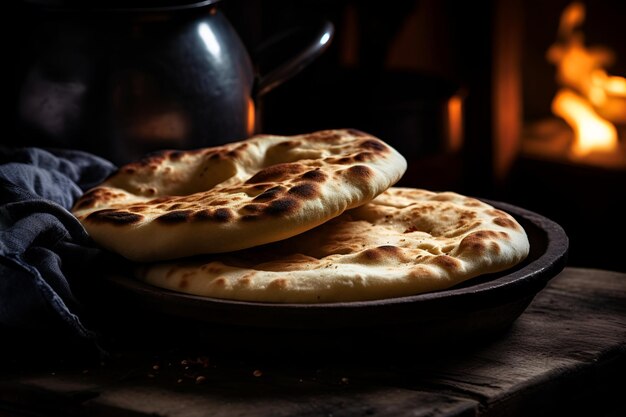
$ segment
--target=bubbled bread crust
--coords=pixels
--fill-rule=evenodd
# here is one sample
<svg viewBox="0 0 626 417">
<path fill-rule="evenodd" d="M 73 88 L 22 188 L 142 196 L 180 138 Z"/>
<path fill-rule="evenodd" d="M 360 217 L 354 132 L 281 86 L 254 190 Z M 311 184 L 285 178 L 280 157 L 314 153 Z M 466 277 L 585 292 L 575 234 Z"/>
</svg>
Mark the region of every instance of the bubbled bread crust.
<svg viewBox="0 0 626 417">
<path fill-rule="evenodd" d="M 399 180 L 406 170 L 406 161 L 399 153 L 379 139 L 360 131 L 344 129 L 322 131 L 289 137 L 269 135 L 259 135 L 247 140 L 217 147 L 185 151 L 163 151 L 122 167 L 103 183 L 85 193 L 75 204 L 73 212 L 98 244 L 133 261 L 149 261 L 171 259 L 194 255 L 232 251 L 277 241 L 302 233 L 374 198 Z"/>
<path fill-rule="evenodd" d="M 523 228 L 511 215 L 479 200 L 450 192 L 438 193 L 420 189 L 392 187 L 369 203 L 348 211 L 322 225 L 290 239 L 233 253 L 145 265 L 137 269 L 137 278 L 156 286 L 196 295 L 246 301 L 292 303 L 316 303 L 370 300 L 406 296 L 448 288 L 480 275 L 509 269 L 525 259 L 529 251 L 529 241 Z"/>
</svg>

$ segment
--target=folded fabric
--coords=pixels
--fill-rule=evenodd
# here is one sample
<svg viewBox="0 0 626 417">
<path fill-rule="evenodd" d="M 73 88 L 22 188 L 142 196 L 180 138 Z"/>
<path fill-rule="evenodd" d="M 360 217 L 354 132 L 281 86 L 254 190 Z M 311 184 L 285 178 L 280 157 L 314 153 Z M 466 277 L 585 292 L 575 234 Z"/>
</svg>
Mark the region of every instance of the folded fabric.
<svg viewBox="0 0 626 417">
<path fill-rule="evenodd" d="M 85 191 L 103 180 L 117 168 L 112 163 L 101 158 L 81 151 L 32 148 L 0 148 L 0 338 L 8 342 L 9 333 L 13 343 L 16 335 L 54 334 L 59 337 L 52 342 L 62 344 L 64 339 L 93 340 L 93 334 L 81 320 L 80 307 L 73 290 L 78 280 L 84 279 L 80 271 L 99 252 L 80 223 L 69 211 L 74 201 Z"/>
</svg>

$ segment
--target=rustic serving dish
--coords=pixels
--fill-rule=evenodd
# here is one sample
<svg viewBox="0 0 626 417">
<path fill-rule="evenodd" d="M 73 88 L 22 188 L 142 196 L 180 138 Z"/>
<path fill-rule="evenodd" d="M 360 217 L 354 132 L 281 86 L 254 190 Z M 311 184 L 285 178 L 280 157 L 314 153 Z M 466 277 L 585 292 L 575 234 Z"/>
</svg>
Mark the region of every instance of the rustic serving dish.
<svg viewBox="0 0 626 417">
<path fill-rule="evenodd" d="M 540 290 L 565 267 L 569 243 L 566 233 L 557 223 L 536 213 L 503 202 L 485 201 L 490 204 L 513 215 L 525 229 L 530 241 L 530 254 L 524 262 L 512 269 L 499 273 L 480 276 L 450 289 L 411 296 L 371 301 L 318 304 L 288 304 L 230 301 L 183 294 L 154 287 L 131 278 L 130 274 L 117 272 L 107 274 L 105 282 L 119 302 L 118 307 L 126 310 L 125 316 L 137 318 L 149 327 L 157 322 L 159 333 L 164 335 L 169 331 L 185 335 L 186 340 L 197 338 L 198 343 L 210 341 L 213 348 L 230 350 L 251 349 L 251 343 L 256 352 L 308 351 L 312 350 L 318 353 L 359 351 L 364 352 L 371 348 L 387 347 L 413 349 L 429 348 L 460 340 L 475 341 L 508 328 L 523 312 Z"/>
</svg>

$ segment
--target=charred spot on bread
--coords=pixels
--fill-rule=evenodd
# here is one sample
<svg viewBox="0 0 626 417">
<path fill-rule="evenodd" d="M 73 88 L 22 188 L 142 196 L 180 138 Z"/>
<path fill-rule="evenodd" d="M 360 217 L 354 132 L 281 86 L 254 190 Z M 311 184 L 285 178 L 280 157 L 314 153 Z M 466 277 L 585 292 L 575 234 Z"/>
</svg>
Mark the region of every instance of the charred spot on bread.
<svg viewBox="0 0 626 417">
<path fill-rule="evenodd" d="M 484 205 L 484 203 L 483 203 L 478 200 L 472 198 L 468 198 L 464 201 L 464 205 L 468 207 L 479 207 Z"/>
<path fill-rule="evenodd" d="M 202 220 L 212 220 L 213 218 L 212 214 L 212 210 L 208 209 L 197 210 L 193 215 L 195 219 Z"/>
<path fill-rule="evenodd" d="M 97 223 L 108 223 L 122 226 L 134 224 L 140 221 L 144 218 L 142 215 L 137 214 L 126 211 L 120 211 L 113 209 L 105 209 L 103 210 L 95 211 L 87 216 L 86 221 Z"/>
<path fill-rule="evenodd" d="M 355 165 L 345 170 L 345 174 L 357 181 L 367 180 L 374 176 L 373 170 L 367 166 L 363 165 Z"/>
<path fill-rule="evenodd" d="M 242 207 L 242 211 L 243 210 L 250 213 L 258 213 L 262 212 L 265 207 L 265 206 L 261 204 L 257 204 L 251 203 L 253 204 L 248 204 Z"/>
<path fill-rule="evenodd" d="M 242 150 L 241 150 L 237 148 L 232 150 L 231 150 L 226 153 L 226 156 L 230 158 L 237 158 L 242 154 Z"/>
<path fill-rule="evenodd" d="M 381 153 L 389 151 L 388 147 L 381 142 L 377 140 L 373 139 L 370 139 L 363 141 L 360 145 L 361 148 L 376 152 Z"/>
<path fill-rule="evenodd" d="M 257 202 L 261 202 L 273 200 L 277 198 L 281 195 L 286 191 L 286 187 L 282 186 L 275 186 L 269 189 L 268 189 L 254 198 L 253 201 Z"/>
<path fill-rule="evenodd" d="M 392 245 L 383 245 L 374 248 L 368 249 L 362 252 L 359 257 L 366 263 L 371 263 L 382 262 L 388 260 L 404 261 L 405 257 L 402 249 L 396 246 Z"/>
<path fill-rule="evenodd" d="M 497 256 L 498 255 L 501 253 L 501 248 L 498 242 L 494 240 L 489 243 L 489 248 L 488 246 L 489 251 Z"/>
<path fill-rule="evenodd" d="M 105 204 L 110 201 L 112 201 L 124 194 L 114 192 L 106 188 L 94 188 L 84 194 L 77 202 L 75 206 L 75 210 L 86 209 L 92 207 L 94 207 L 98 204 Z"/>
<path fill-rule="evenodd" d="M 307 139 L 317 141 L 329 143 L 336 143 L 342 139 L 341 135 L 340 135 L 335 132 L 330 130 L 315 132 L 306 135 Z"/>
<path fill-rule="evenodd" d="M 462 210 L 464 211 L 461 211 L 458 217 L 459 217 L 459 222 L 457 226 L 458 227 L 459 227 L 468 222 L 475 220 L 478 216 L 476 212 L 472 211 Z"/>
<path fill-rule="evenodd" d="M 271 216 L 287 216 L 293 213 L 299 208 L 300 204 L 297 199 L 291 198 L 286 197 L 284 198 L 277 199 L 269 203 L 265 210 L 265 213 Z"/>
<path fill-rule="evenodd" d="M 273 165 L 272 165 L 259 171 L 245 182 L 247 184 L 252 184 L 266 182 L 285 180 L 288 176 L 301 173 L 304 167 L 300 164 L 294 163 L 282 163 Z"/>
<path fill-rule="evenodd" d="M 224 159 L 224 157 L 223 153 L 216 150 L 216 151 L 211 152 L 207 153 L 207 155 L 208 159 L 213 161 L 221 159 Z"/>
<path fill-rule="evenodd" d="M 288 194 L 292 195 L 298 198 L 305 199 L 309 199 L 319 196 L 319 191 L 318 186 L 314 183 L 307 182 L 302 184 L 297 185 L 288 190 Z"/>
<path fill-rule="evenodd" d="M 435 256 L 428 261 L 428 263 L 436 265 L 446 270 L 455 271 L 462 271 L 462 263 L 457 259 L 451 256 L 443 254 L 445 255 L 439 255 Z"/>
<path fill-rule="evenodd" d="M 169 224 L 174 223 L 180 223 L 188 221 L 194 213 L 192 210 L 176 210 L 171 212 L 170 212 L 157 217 L 156 220 L 161 223 Z"/>
<path fill-rule="evenodd" d="M 311 170 L 306 172 L 300 176 L 301 179 L 309 181 L 321 183 L 326 181 L 327 177 L 327 175 L 322 171 L 318 168 L 318 169 Z"/>
<path fill-rule="evenodd" d="M 515 230 L 519 229 L 518 223 L 508 217 L 502 216 L 498 216 L 493 219 L 493 223 L 499 226 Z"/>
<path fill-rule="evenodd" d="M 141 204 L 139 205 L 131 206 L 127 209 L 131 212 L 136 213 L 146 212 L 149 208 L 148 206 Z"/>
<path fill-rule="evenodd" d="M 222 265 L 215 262 L 211 262 L 201 266 L 200 269 L 201 271 L 212 274 L 217 274 L 222 273 L 224 269 Z"/>
<path fill-rule="evenodd" d="M 377 250 L 387 255 L 398 256 L 402 253 L 402 251 L 399 247 L 392 245 L 383 245 L 378 247 L 377 246 Z"/>
<path fill-rule="evenodd" d="M 382 257 L 379 251 L 378 251 L 374 249 L 367 249 L 359 254 L 360 261 L 363 262 L 368 263 L 380 261 Z"/>
<path fill-rule="evenodd" d="M 218 199 L 209 202 L 208 205 L 213 206 L 224 206 L 228 204 L 229 203 L 228 200 L 222 199 Z"/>
<path fill-rule="evenodd" d="M 174 162 L 181 160 L 185 155 L 185 152 L 181 151 L 173 151 L 169 153 L 169 159 Z"/>
<path fill-rule="evenodd" d="M 197 211 L 193 214 L 193 218 L 200 220 L 214 221 L 223 223 L 231 221 L 235 216 L 231 210 L 227 208 L 218 208 L 214 210 L 209 209 L 205 209 Z"/>
<path fill-rule="evenodd" d="M 459 253 L 479 256 L 485 254 L 488 249 L 488 245 L 491 240 L 498 239 L 500 235 L 498 232 L 489 230 L 481 230 L 469 234 L 463 238 L 459 244 Z"/>
<path fill-rule="evenodd" d="M 288 286 L 288 280 L 285 278 L 280 277 L 273 280 L 268 284 L 268 288 L 273 289 L 283 290 L 287 288 Z"/>
<path fill-rule="evenodd" d="M 214 213 L 214 217 L 217 221 L 222 222 L 227 222 L 234 218 L 234 216 L 231 210 L 226 208 L 217 208 Z"/>
<path fill-rule="evenodd" d="M 364 162 L 369 161 L 375 158 L 375 154 L 373 152 L 367 151 L 365 152 L 361 152 L 354 156 L 353 159 L 357 162 Z"/>
<path fill-rule="evenodd" d="M 220 287 L 225 287 L 227 283 L 227 279 L 221 276 L 219 277 L 218 277 L 211 282 L 211 284 Z"/>
<path fill-rule="evenodd" d="M 252 284 L 254 276 L 254 273 L 250 273 L 241 277 L 237 280 L 237 284 L 243 286 L 248 286 Z"/>
<path fill-rule="evenodd" d="M 408 273 L 408 277 L 412 279 L 422 279 L 429 276 L 430 272 L 429 268 L 423 265 L 419 265 L 412 267 Z"/>
</svg>

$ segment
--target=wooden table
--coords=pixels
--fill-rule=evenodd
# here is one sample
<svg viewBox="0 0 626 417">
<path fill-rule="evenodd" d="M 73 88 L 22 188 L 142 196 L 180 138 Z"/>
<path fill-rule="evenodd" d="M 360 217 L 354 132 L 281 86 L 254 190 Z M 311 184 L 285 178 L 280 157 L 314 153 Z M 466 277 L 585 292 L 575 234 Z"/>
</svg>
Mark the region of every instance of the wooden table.
<svg viewBox="0 0 626 417">
<path fill-rule="evenodd" d="M 626 392 L 626 274 L 590 269 L 567 268 L 554 278 L 507 332 L 475 344 L 457 344 L 436 352 L 418 352 L 400 357 L 373 357 L 338 363 L 319 362 L 309 357 L 267 361 L 257 358 L 191 355 L 183 351 L 157 352 L 126 352 L 106 363 L 82 369 L 51 369 L 16 372 L 0 377 L 0 415 L 51 416 L 329 416 L 540 416 L 571 415 L 617 417 L 626 415 L 626 404 L 623 399 Z"/>
</svg>

